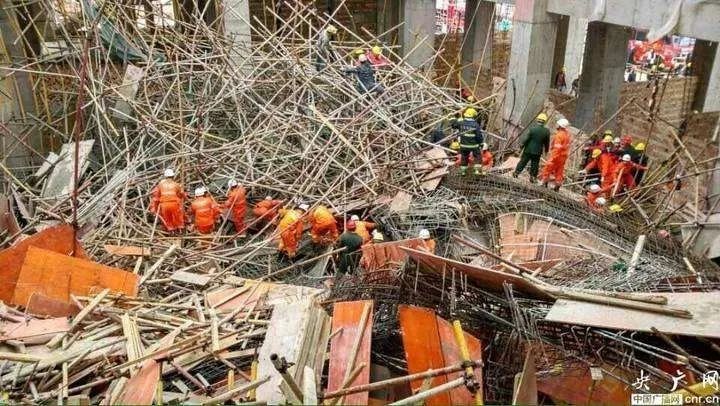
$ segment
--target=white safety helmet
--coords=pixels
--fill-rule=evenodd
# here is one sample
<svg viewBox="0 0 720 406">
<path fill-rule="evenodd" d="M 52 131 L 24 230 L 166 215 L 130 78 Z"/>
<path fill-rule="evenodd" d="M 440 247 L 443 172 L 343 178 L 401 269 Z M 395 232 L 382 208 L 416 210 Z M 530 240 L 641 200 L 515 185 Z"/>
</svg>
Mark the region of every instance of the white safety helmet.
<svg viewBox="0 0 720 406">
<path fill-rule="evenodd" d="M 228 182 L 228 188 L 232 188 L 237 186 L 238 184 L 238 182 L 234 179 L 230 179 Z"/>
<path fill-rule="evenodd" d="M 596 205 L 600 206 L 604 206 L 607 202 L 605 198 L 603 197 L 598 197 L 596 200 Z"/>
<path fill-rule="evenodd" d="M 272 200 L 272 197 L 268 195 L 268 196 L 265 197 L 265 200 Z"/>
<path fill-rule="evenodd" d="M 619 137 L 615 137 L 613 140 L 613 144 L 618 145 L 621 143 L 621 139 Z"/>
<path fill-rule="evenodd" d="M 601 191 L 601 189 L 600 185 L 596 184 L 592 184 L 589 189 L 590 191 L 591 192 L 596 193 Z"/>
<path fill-rule="evenodd" d="M 567 119 L 563 118 L 557 121 L 557 123 L 558 127 L 565 128 L 569 127 L 570 125 L 569 121 Z"/>
<path fill-rule="evenodd" d="M 626 162 L 630 162 L 631 160 L 631 156 L 629 154 L 625 154 L 624 156 L 623 154 L 622 161 Z"/>
<path fill-rule="evenodd" d="M 202 186 L 195 189 L 194 194 L 195 197 L 200 197 L 204 195 L 207 191 L 208 190 L 204 187 Z"/>
<path fill-rule="evenodd" d="M 303 203 L 298 206 L 298 207 L 300 210 L 307 211 L 309 209 L 309 205 L 305 203 Z"/>
<path fill-rule="evenodd" d="M 358 215 L 352 215 L 350 219 L 352 221 L 359 221 L 360 219 Z"/>
<path fill-rule="evenodd" d="M 427 240 L 425 239 L 430 239 L 430 232 L 426 229 L 421 229 L 419 233 L 419 238 L 422 239 Z"/>
<path fill-rule="evenodd" d="M 367 56 L 364 54 L 362 54 L 358 56 L 358 60 L 359 62 L 363 62 L 367 61 Z"/>
<path fill-rule="evenodd" d="M 483 151 L 488 150 L 488 145 L 487 143 L 483 143 L 482 145 L 482 149 Z"/>
<path fill-rule="evenodd" d="M 175 176 L 175 172 L 174 169 L 170 168 L 166 168 L 164 172 L 164 177 L 173 177 Z"/>
</svg>

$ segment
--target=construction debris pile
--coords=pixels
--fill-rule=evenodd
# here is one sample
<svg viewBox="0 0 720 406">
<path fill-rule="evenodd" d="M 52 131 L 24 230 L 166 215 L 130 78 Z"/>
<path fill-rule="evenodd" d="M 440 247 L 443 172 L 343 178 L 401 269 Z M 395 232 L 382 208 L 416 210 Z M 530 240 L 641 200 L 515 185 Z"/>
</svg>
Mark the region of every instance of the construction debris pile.
<svg viewBox="0 0 720 406">
<path fill-rule="evenodd" d="M 378 87 L 367 89 L 356 69 L 352 51 L 376 46 L 380 41 L 353 33 L 334 19 L 298 2 L 274 18 L 278 29 L 253 21 L 253 46 L 223 36 L 197 16 L 189 15 L 171 25 L 138 28 L 133 6 L 84 0 L 72 11 L 64 8 L 57 32 L 63 39 L 16 72 L 32 72 L 44 97 L 45 111 L 3 124 L 4 136 L 42 165 L 6 165 L 0 210 L 2 298 L 0 313 L 0 385 L 13 401 L 121 404 L 258 402 L 308 404 L 427 403 L 538 403 L 538 397 L 566 403 L 628 403 L 631 392 L 715 393 L 700 385 L 702 375 L 720 367 L 720 322 L 711 309 L 720 304 L 718 267 L 693 255 L 645 221 L 634 221 L 626 214 L 603 215 L 589 211 L 572 192 L 559 193 L 507 177 L 507 162 L 481 177 L 460 177 L 453 168 L 452 151 L 429 141 L 431 132 L 467 105 L 453 91 L 435 85 L 429 72 L 414 69 L 386 47 L 387 59 L 372 73 Z M 222 202 L 230 179 L 245 187 L 250 205 L 270 197 L 286 208 L 328 206 L 343 228 L 352 214 L 372 221 L 385 237 L 361 246 L 356 272 L 338 276 L 337 246 L 318 247 L 305 235 L 293 260 L 278 255 L 276 222 L 247 218 L 248 232 L 238 233 L 224 214 L 210 235 L 191 228 L 169 233 L 150 207 L 152 190 L 169 167 L 186 192 L 201 188 Z M 55 143 L 46 155 L 25 140 L 38 132 Z M 474 106 L 491 118 L 499 108 L 492 97 Z M 318 38 L 338 26 L 342 39 L 319 47 Z M 654 379 L 645 389 L 631 386 L 641 370 Z M 421 229 L 435 237 L 431 249 Z M 675 370 L 686 375 L 674 387 Z"/>
</svg>

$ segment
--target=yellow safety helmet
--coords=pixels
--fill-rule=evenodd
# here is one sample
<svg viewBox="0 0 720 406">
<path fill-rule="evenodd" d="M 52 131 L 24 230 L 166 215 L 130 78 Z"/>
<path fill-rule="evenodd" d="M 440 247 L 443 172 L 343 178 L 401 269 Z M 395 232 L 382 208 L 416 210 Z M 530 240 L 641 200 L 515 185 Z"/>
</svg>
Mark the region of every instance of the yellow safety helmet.
<svg viewBox="0 0 720 406">
<path fill-rule="evenodd" d="M 605 135 L 604 139 L 603 137 L 603 142 L 606 143 L 611 143 L 613 142 L 613 138 L 612 135 Z"/>
<path fill-rule="evenodd" d="M 545 113 L 541 113 L 537 116 L 536 120 L 543 123 L 546 123 L 548 119 L 548 117 Z"/>
<path fill-rule="evenodd" d="M 471 96 L 468 96 L 466 100 L 468 101 L 466 102 L 472 103 L 476 102 L 476 98 L 474 96 L 470 95 Z"/>
<path fill-rule="evenodd" d="M 618 213 L 623 211 L 623 208 L 618 204 L 613 204 L 607 209 L 611 212 L 614 213 Z"/>
<path fill-rule="evenodd" d="M 603 135 L 607 136 L 610 135 L 608 136 L 613 136 L 613 131 L 609 129 L 608 129 L 606 130 L 605 130 Z"/>
<path fill-rule="evenodd" d="M 602 151 L 599 149 L 594 149 L 592 152 L 592 158 L 596 158 L 602 154 Z"/>
<path fill-rule="evenodd" d="M 450 149 L 456 151 L 458 151 L 460 149 L 460 145 L 459 141 L 455 140 L 450 145 Z"/>
<path fill-rule="evenodd" d="M 469 106 L 463 113 L 463 117 L 468 118 L 475 118 L 478 114 L 478 113 L 474 108 L 470 107 Z"/>
<path fill-rule="evenodd" d="M 357 58 L 357 56 L 365 54 L 365 51 L 362 49 L 355 49 L 353 52 L 353 53 Z"/>
<path fill-rule="evenodd" d="M 640 142 L 635 146 L 635 150 L 638 151 L 645 151 L 646 146 L 645 143 Z"/>
<path fill-rule="evenodd" d="M 373 46 L 371 50 L 371 51 L 374 55 L 379 56 L 382 54 L 382 49 L 378 46 Z"/>
<path fill-rule="evenodd" d="M 330 24 L 329 24 L 326 29 L 326 31 L 330 34 L 336 34 L 338 30 L 337 29 L 334 25 Z"/>
</svg>

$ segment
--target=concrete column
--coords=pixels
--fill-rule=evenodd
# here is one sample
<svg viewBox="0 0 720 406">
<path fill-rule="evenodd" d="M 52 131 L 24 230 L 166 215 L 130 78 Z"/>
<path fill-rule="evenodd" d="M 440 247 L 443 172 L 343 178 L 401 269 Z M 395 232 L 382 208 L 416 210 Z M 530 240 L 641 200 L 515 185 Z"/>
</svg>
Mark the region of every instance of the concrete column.
<svg viewBox="0 0 720 406">
<path fill-rule="evenodd" d="M 570 90 L 572 82 L 581 75 L 583 62 L 588 21 L 587 19 L 573 17 L 569 17 L 567 39 L 565 48 L 564 65 L 566 68 L 566 78 L 568 87 Z"/>
<path fill-rule="evenodd" d="M 565 61 L 566 46 L 568 34 L 569 16 L 559 16 L 555 41 L 552 69 L 552 75 L 551 87 L 554 87 L 554 83 L 555 75 L 563 68 Z"/>
<path fill-rule="evenodd" d="M 224 32 L 226 36 L 232 39 L 234 46 L 234 50 L 230 56 L 236 64 L 241 64 L 245 59 L 243 55 L 244 51 L 250 48 L 251 42 L 250 10 L 249 5 L 249 0 L 225 0 L 223 4 L 223 12 Z"/>
<path fill-rule="evenodd" d="M 720 111 L 720 47 L 717 42 L 711 42 L 697 39 L 692 59 L 692 71 L 694 75 L 698 76 L 698 83 L 693 106 L 694 109 L 703 112 L 711 112 Z"/>
<path fill-rule="evenodd" d="M 399 22 L 400 16 L 400 11 L 398 5 L 393 2 L 378 0 L 376 4 L 377 10 L 377 31 L 378 35 L 387 32 L 387 34 L 379 37 L 379 40 L 387 44 L 394 44 L 398 43 L 398 30 L 389 31 L 394 27 L 396 27 Z"/>
<path fill-rule="evenodd" d="M 546 12 L 548 0 L 516 0 L 512 42 L 503 118 L 509 125 L 511 134 L 528 123 L 532 117 L 540 112 L 550 86 L 553 74 L 552 67 L 558 16 Z"/>
<path fill-rule="evenodd" d="M 483 73 L 492 71 L 492 58 L 495 18 L 495 3 L 489 1 L 479 0 L 467 0 L 465 10 L 465 22 L 464 29 L 465 33 L 462 51 L 462 63 L 465 68 L 463 71 L 463 79 L 468 86 L 474 86 L 477 76 L 480 80 L 490 83 L 482 83 L 482 87 L 491 87 L 492 75 L 486 75 Z M 478 76 L 478 70 L 481 70 L 483 74 Z"/>
<path fill-rule="evenodd" d="M 579 87 L 579 97 L 576 110 L 574 126 L 590 131 L 597 125 L 609 118 L 618 109 L 621 89 L 624 82 L 624 74 L 627 51 L 627 46 L 630 36 L 630 30 L 624 27 L 600 22 L 592 22 L 588 24 L 587 37 L 587 43 L 585 48 L 582 75 Z M 616 127 L 615 120 L 609 124 L 610 129 Z"/>
<path fill-rule="evenodd" d="M 401 32 L 401 41 L 403 52 L 407 62 L 414 67 L 429 69 L 433 68 L 426 63 L 434 55 L 435 21 L 436 9 L 435 0 L 403 0 L 401 5 L 402 19 L 404 23 Z"/>
</svg>

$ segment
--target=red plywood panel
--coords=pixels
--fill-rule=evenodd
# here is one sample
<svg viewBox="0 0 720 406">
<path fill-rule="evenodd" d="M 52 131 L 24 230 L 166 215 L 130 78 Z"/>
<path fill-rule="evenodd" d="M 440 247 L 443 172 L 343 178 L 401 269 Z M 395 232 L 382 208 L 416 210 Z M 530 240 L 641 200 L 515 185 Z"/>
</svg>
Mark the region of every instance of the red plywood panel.
<svg viewBox="0 0 720 406">
<path fill-rule="evenodd" d="M 429 309 L 414 306 L 400 305 L 398 313 L 403 344 L 408 367 L 408 374 L 413 374 L 444 367 L 445 365 L 443 351 L 440 344 L 440 337 L 435 312 Z M 426 399 L 425 405 L 438 406 L 452 404 L 448 391 Z M 447 376 L 439 376 L 432 379 L 432 387 L 448 383 Z M 418 390 L 422 384 L 421 380 L 410 383 L 414 392 Z"/>
<path fill-rule="evenodd" d="M 78 313 L 81 309 L 74 303 L 69 303 L 55 299 L 50 298 L 42 294 L 35 292 L 31 296 L 26 306 L 25 312 L 34 316 L 51 317 L 63 317 L 72 316 Z"/>
<path fill-rule="evenodd" d="M 153 359 L 147 359 L 142 365 L 141 369 L 132 375 L 126 383 L 122 393 L 118 399 L 116 404 L 129 405 L 147 405 L 152 404 L 157 390 L 157 386 L 161 375 L 161 364 Z"/>
<path fill-rule="evenodd" d="M 349 386 L 355 386 L 368 384 L 370 380 L 370 365 L 371 339 L 373 312 L 373 301 L 354 301 L 350 302 L 336 302 L 333 307 L 332 327 L 331 331 L 336 331 L 342 327 L 342 332 L 334 336 L 330 344 L 330 357 L 328 379 L 328 391 L 341 390 L 347 367 L 351 362 L 350 358 L 353 345 L 358 335 L 362 333 L 359 349 L 355 360 L 354 367 L 364 363 L 365 367 L 358 376 Z M 344 397 L 343 404 L 368 404 L 368 392 L 361 392 Z M 367 321 L 363 327 L 359 326 L 365 306 L 371 306 Z"/>
<path fill-rule="evenodd" d="M 66 255 L 74 255 L 75 257 L 87 259 L 86 255 L 79 243 L 75 240 L 73 230 L 70 225 L 58 225 L 44 230 L 19 242 L 12 247 L 0 251 L 0 300 L 7 303 L 11 301 L 17 280 L 27 251 L 29 247 L 37 247 L 52 251 Z"/>
<path fill-rule="evenodd" d="M 436 317 L 437 321 L 440 343 L 446 367 L 458 364 L 462 362 L 462 356 L 456 342 L 453 329 L 451 323 L 440 317 Z M 449 391 L 453 405 L 466 404 L 474 404 L 476 398 L 466 387 L 462 386 Z M 465 332 L 464 334 L 466 343 L 469 351 L 471 360 L 482 361 L 482 345 L 480 340 Z M 459 378 L 463 376 L 463 372 L 456 372 L 448 376 L 449 381 Z M 476 378 L 482 385 L 482 369 L 476 367 Z"/>
<path fill-rule="evenodd" d="M 407 259 L 407 254 L 399 248 L 402 247 L 416 248 L 420 243 L 420 239 L 408 239 L 404 240 L 380 243 L 365 244 L 361 249 L 362 253 L 361 264 L 363 268 L 370 271 L 380 269 L 387 268 L 391 265 L 399 269 L 404 264 Z"/>
<path fill-rule="evenodd" d="M 136 296 L 138 287 L 138 275 L 83 259 L 71 257 L 51 251 L 30 246 L 28 250 L 17 281 L 12 303 L 23 306 L 27 305 L 31 296 L 35 293 L 39 293 L 53 299 L 70 303 L 70 294 L 86 296 L 103 288 L 109 288 L 112 292 L 124 294 L 130 296 Z"/>
</svg>

